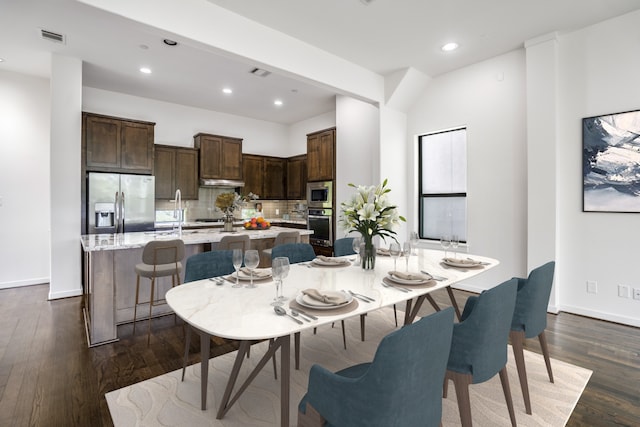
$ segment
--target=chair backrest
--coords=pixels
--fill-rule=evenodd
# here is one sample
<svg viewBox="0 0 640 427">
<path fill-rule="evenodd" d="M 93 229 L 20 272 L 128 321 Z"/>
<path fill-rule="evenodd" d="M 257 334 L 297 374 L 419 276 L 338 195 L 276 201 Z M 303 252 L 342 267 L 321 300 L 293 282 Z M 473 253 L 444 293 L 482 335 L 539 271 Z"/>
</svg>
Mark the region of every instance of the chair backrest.
<svg viewBox="0 0 640 427">
<path fill-rule="evenodd" d="M 142 263 L 150 265 L 158 265 L 175 263 L 179 262 L 184 258 L 185 250 L 184 242 L 180 239 L 175 239 L 171 240 L 156 240 L 148 242 L 143 249 L 142 258 Z"/>
<path fill-rule="evenodd" d="M 312 246 L 307 243 L 290 243 L 272 247 L 271 259 L 278 257 L 285 257 L 289 258 L 289 263 L 291 264 L 310 261 L 315 258 L 315 253 Z"/>
<path fill-rule="evenodd" d="M 221 240 L 217 245 L 215 249 L 218 250 L 225 250 L 242 249 L 244 254 L 245 251 L 250 249 L 250 236 L 246 235 L 230 235 L 224 236 Z"/>
<path fill-rule="evenodd" d="M 274 246 L 291 243 L 300 243 L 300 231 L 284 231 L 277 234 L 274 242 Z"/>
<path fill-rule="evenodd" d="M 336 390 L 336 393 L 344 392 L 348 394 L 332 401 L 323 398 L 314 386 L 312 378 L 318 366 L 313 366 L 311 370 L 308 394 L 308 400 L 331 425 L 350 426 L 424 426 L 431 425 L 436 426 L 440 423 L 442 414 L 442 388 L 451 344 L 453 325 L 453 309 L 449 307 L 391 333 L 381 340 L 373 360 L 362 374 L 357 376 L 346 375 L 340 379 L 346 382 L 356 381 L 357 385 L 347 391 Z M 325 407 L 325 405 L 335 405 L 340 407 Z"/>
<path fill-rule="evenodd" d="M 353 243 L 354 237 L 346 237 L 344 238 L 336 239 L 334 242 L 334 253 L 335 257 L 355 254 L 355 251 L 353 249 Z"/>
<path fill-rule="evenodd" d="M 478 383 L 483 382 L 491 378 L 503 368 L 507 361 L 507 342 L 514 310 L 517 288 L 517 279 L 511 279 L 491 289 L 484 291 L 477 297 L 469 297 L 465 306 L 461 322 L 454 325 L 453 339 L 448 364 L 448 369 L 456 372 L 470 374 L 473 378 L 472 383 Z"/>
<path fill-rule="evenodd" d="M 216 250 L 201 253 L 190 256 L 186 262 L 184 283 L 233 273 L 235 270 L 233 264 L 233 250 Z"/>
<path fill-rule="evenodd" d="M 514 314 L 511 326 L 511 330 L 524 330 L 526 338 L 530 338 L 538 336 L 546 328 L 547 322 L 547 310 L 553 281 L 555 265 L 555 261 L 550 261 L 543 265 L 536 268 L 531 271 L 527 279 L 517 278 L 518 282 L 518 289 Z"/>
</svg>

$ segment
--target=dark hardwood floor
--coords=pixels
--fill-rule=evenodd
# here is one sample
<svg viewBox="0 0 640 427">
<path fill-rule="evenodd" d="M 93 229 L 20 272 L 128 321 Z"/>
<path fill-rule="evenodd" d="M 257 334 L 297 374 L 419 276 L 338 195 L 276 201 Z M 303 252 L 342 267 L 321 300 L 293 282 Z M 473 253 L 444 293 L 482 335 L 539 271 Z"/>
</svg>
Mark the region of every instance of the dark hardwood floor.
<svg viewBox="0 0 640 427">
<path fill-rule="evenodd" d="M 113 426 L 104 395 L 111 391 L 182 367 L 183 331 L 180 321 L 176 326 L 173 315 L 153 320 L 150 347 L 146 345 L 146 322 L 139 322 L 135 337 L 130 324 L 119 327 L 119 342 L 88 349 L 83 323 L 81 297 L 47 301 L 48 284 L 0 291 L 0 426 Z M 569 422 L 568 426 L 640 426 L 640 329 L 562 313 L 549 316 L 547 335 L 552 357 L 590 369 L 594 372 Z M 220 354 L 234 349 L 236 344 L 220 341 L 215 350 Z M 449 302 L 445 292 L 436 292 L 435 299 L 444 306 Z M 526 348 L 539 353 L 538 340 L 528 340 Z M 469 294 L 456 290 L 456 296 L 461 307 Z M 347 327 L 358 328 L 358 319 L 347 321 Z M 192 354 L 198 354 L 198 342 L 192 345 Z M 428 314 L 432 308 L 425 307 L 422 314 Z"/>
</svg>

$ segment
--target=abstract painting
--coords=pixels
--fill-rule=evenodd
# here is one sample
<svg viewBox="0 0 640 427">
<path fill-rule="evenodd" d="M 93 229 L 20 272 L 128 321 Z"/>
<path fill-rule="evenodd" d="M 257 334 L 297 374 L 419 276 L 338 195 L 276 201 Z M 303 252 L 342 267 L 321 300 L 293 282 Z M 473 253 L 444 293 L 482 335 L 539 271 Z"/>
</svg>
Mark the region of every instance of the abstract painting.
<svg viewBox="0 0 640 427">
<path fill-rule="evenodd" d="M 640 111 L 633 111 L 583 118 L 583 212 L 640 212 Z"/>
</svg>

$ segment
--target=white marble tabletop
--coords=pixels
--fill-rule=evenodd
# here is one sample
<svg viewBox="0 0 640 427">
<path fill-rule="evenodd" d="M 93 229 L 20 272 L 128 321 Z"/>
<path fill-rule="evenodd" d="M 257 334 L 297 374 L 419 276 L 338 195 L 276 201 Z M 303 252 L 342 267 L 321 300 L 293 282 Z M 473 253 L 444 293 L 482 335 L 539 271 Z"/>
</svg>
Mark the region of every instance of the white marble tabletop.
<svg viewBox="0 0 640 427">
<path fill-rule="evenodd" d="M 188 245 L 193 244 L 213 243 L 218 242 L 226 235 L 239 235 L 246 234 L 252 239 L 258 239 L 275 238 L 278 233 L 284 231 L 291 231 L 291 228 L 273 226 L 266 230 L 245 230 L 241 227 L 236 227 L 236 231 L 232 232 L 225 232 L 220 228 L 211 228 L 196 230 L 183 230 L 179 235 L 177 231 L 169 230 L 165 231 L 137 232 L 114 234 L 98 234 L 82 235 L 81 240 L 82 248 L 86 252 L 140 248 L 144 247 L 149 241 L 165 239 L 166 240 L 180 238 Z M 302 235 L 311 235 L 314 231 L 303 229 L 294 229 Z"/>
<path fill-rule="evenodd" d="M 395 289 L 383 287 L 382 280 L 394 266 L 392 257 L 377 255 L 374 271 L 364 271 L 359 266 L 333 267 L 307 267 L 306 263 L 291 265 L 289 275 L 284 281 L 284 295 L 290 299 L 283 305 L 289 311 L 289 301 L 297 296 L 303 289 L 314 288 L 321 290 L 350 290 L 376 299 L 373 303 L 358 302 L 358 307 L 349 313 L 335 314 L 328 310 L 316 320 L 299 325 L 290 318 L 276 315 L 271 303 L 275 295 L 275 282 L 269 281 L 257 284 L 257 288 L 233 288 L 229 281 L 220 286 L 207 279 L 180 285 L 166 292 L 166 300 L 177 315 L 196 328 L 212 335 L 236 340 L 258 340 L 283 336 L 402 302 L 450 285 L 481 273 L 497 265 L 497 260 L 480 256 L 464 254 L 465 258 L 469 257 L 488 264 L 475 268 L 461 269 L 444 266 L 441 262 L 444 252 L 437 250 L 417 249 L 417 254 L 410 257 L 409 272 L 418 272 L 424 270 L 447 279 L 430 288 L 413 288 L 412 292 L 405 293 Z M 397 264 L 399 271 L 405 271 L 405 260 L 399 257 Z M 354 255 L 343 258 L 355 259 Z"/>
</svg>

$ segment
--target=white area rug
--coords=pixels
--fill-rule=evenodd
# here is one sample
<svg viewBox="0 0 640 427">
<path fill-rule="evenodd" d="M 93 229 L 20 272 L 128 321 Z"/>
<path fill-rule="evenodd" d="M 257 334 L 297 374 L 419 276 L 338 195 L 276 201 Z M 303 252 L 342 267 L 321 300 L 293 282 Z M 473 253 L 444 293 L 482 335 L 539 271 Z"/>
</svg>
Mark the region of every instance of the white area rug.
<svg viewBox="0 0 640 427">
<path fill-rule="evenodd" d="M 268 363 L 222 420 L 215 420 L 216 410 L 237 353 L 233 352 L 210 360 L 207 411 L 200 411 L 200 364 L 188 366 L 184 382 L 180 380 L 181 370 L 176 371 L 108 393 L 106 397 L 115 427 L 136 426 L 166 426 L 263 427 L 280 425 L 280 383 L 274 379 L 272 362 Z M 371 361 L 381 338 L 395 329 L 392 310 L 379 310 L 368 315 L 366 322 L 366 342 L 361 342 L 359 336 L 359 318 L 346 320 L 347 336 L 347 350 L 343 349 L 340 328 L 321 327 L 314 337 L 311 330 L 302 333 L 301 358 L 300 370 L 291 372 L 291 426 L 297 424 L 297 404 L 306 391 L 308 371 L 314 362 L 334 371 L 359 363 Z M 526 414 L 512 351 L 509 349 L 508 373 L 518 426 L 564 426 L 568 419 L 591 375 L 590 370 L 552 359 L 555 384 L 549 382 L 542 356 L 525 350 L 525 357 L 532 403 L 533 415 Z M 498 374 L 491 381 L 470 386 L 473 422 L 475 426 L 511 426 Z M 458 426 L 460 422 L 453 383 L 449 383 L 448 398 L 443 400 L 443 426 Z M 267 342 L 251 347 L 251 358 L 245 361 L 239 380 L 240 384 L 266 350 Z"/>
</svg>

